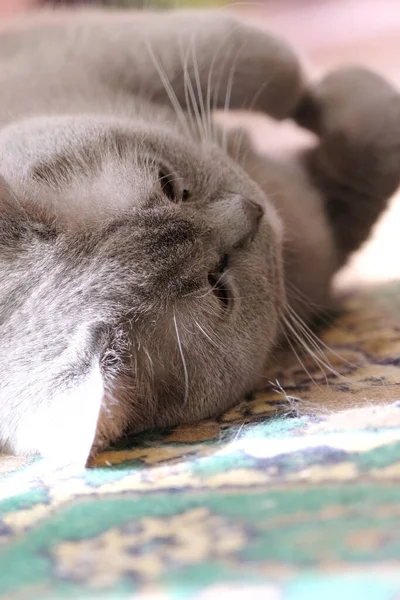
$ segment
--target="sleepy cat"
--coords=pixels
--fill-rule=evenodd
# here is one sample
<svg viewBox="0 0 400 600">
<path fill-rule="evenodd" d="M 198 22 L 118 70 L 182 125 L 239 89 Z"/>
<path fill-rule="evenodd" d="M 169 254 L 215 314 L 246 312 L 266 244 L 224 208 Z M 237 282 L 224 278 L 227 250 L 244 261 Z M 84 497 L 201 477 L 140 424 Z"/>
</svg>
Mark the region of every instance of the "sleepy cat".
<svg viewBox="0 0 400 600">
<path fill-rule="evenodd" d="M 328 305 L 332 276 L 364 241 L 400 181 L 400 96 L 380 76 L 359 67 L 333 71 L 317 84 L 309 84 L 294 53 L 285 42 L 225 14 L 206 12 L 135 13 L 91 11 L 87 12 L 46 12 L 2 25 L 0 41 L 0 444 L 7 452 L 42 455 L 60 464 L 85 465 L 87 458 L 126 432 L 191 422 L 223 412 L 256 386 L 292 312 L 310 319 L 313 305 Z M 276 119 L 292 118 L 316 134 L 314 148 L 279 160 L 259 155 L 245 135 L 230 134 L 215 126 L 213 111 L 239 109 L 262 112 Z M 302 301 L 285 293 L 296 288 Z"/>
</svg>

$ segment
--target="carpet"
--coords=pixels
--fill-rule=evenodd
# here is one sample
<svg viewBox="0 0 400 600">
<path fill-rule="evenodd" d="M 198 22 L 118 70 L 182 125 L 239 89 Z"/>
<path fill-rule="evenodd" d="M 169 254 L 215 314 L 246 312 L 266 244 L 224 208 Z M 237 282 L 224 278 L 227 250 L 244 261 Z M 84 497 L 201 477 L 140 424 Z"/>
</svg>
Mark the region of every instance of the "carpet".
<svg viewBox="0 0 400 600">
<path fill-rule="evenodd" d="M 0 597 L 9 600 L 63 598 L 215 599 L 224 597 L 272 600 L 313 599 L 392 600 L 400 597 L 400 285 L 399 281 L 347 294 L 336 320 L 321 331 L 326 364 L 322 369 L 309 357 L 298 355 L 302 365 L 287 352 L 266 376 L 265 390 L 247 399 L 218 419 L 162 432 L 152 432 L 101 454 L 92 467 L 81 474 L 41 472 L 39 463 L 0 454 Z"/>
</svg>

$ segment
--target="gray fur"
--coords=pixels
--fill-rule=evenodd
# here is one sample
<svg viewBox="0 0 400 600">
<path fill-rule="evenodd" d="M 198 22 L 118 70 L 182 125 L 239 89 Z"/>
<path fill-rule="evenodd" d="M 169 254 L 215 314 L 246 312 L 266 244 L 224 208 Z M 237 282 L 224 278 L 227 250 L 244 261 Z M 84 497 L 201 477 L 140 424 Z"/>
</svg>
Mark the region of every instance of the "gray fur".
<svg viewBox="0 0 400 600">
<path fill-rule="evenodd" d="M 337 70 L 315 87 L 307 84 L 296 56 L 284 42 L 223 14 L 183 12 L 159 14 L 90 11 L 65 13 L 51 12 L 13 23 L 0 33 L 0 279 L 0 443 L 10 452 L 45 455 L 60 463 L 84 464 L 89 456 L 126 432 L 190 422 L 221 413 L 257 385 L 275 345 L 279 342 L 288 303 L 307 320 L 313 313 L 285 292 L 287 286 L 308 299 L 309 306 L 329 304 L 331 277 L 365 238 L 400 181 L 400 103 L 398 94 L 377 75 L 361 69 Z M 213 109 L 255 109 L 278 119 L 293 117 L 321 137 L 313 150 L 281 161 L 258 155 L 249 140 L 219 131 L 211 119 Z"/>
</svg>

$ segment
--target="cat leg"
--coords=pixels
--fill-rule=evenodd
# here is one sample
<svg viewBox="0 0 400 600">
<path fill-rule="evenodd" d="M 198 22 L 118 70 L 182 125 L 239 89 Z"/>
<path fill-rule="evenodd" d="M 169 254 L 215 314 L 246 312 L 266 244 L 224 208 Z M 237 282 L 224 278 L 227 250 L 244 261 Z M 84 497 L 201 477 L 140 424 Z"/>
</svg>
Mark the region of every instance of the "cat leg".
<svg viewBox="0 0 400 600">
<path fill-rule="evenodd" d="M 382 77 L 367 70 L 354 68 L 334 71 L 302 99 L 295 113 L 296 122 L 320 136 L 311 149 L 282 153 L 275 157 L 262 155 L 255 149 L 249 136 L 233 132 L 228 137 L 227 150 L 263 189 L 267 197 L 274 205 L 283 222 L 285 279 L 287 283 L 288 301 L 298 314 L 307 319 L 312 313 L 331 306 L 330 284 L 333 276 L 346 260 L 368 237 L 374 224 L 386 207 L 390 198 L 400 183 L 400 96 Z"/>
<path fill-rule="evenodd" d="M 358 68 L 349 68 L 335 71 L 329 74 L 305 97 L 296 109 L 295 118 L 298 123 L 317 134 L 320 139 L 318 145 L 303 155 L 301 161 L 317 190 L 321 191 L 326 212 L 334 234 L 340 264 L 367 239 L 375 222 L 387 206 L 390 198 L 400 184 L 400 95 L 380 76 L 366 69 Z"/>
<path fill-rule="evenodd" d="M 102 70 L 113 69 L 106 77 L 111 82 L 127 86 L 130 91 L 149 97 L 154 101 L 171 104 L 179 112 L 181 108 L 200 118 L 208 118 L 210 112 L 216 109 L 246 109 L 264 112 L 277 119 L 286 118 L 297 103 L 304 90 L 304 79 L 298 59 L 293 50 L 280 38 L 225 14 L 203 11 L 173 11 L 169 13 L 143 14 L 132 18 L 122 15 L 123 23 L 113 22 L 114 31 L 118 33 L 118 43 L 103 29 L 93 34 L 102 36 L 97 45 L 93 42 L 87 52 L 107 53 L 107 58 L 101 59 Z"/>
<path fill-rule="evenodd" d="M 62 237 L 36 214 L 35 208 L 24 207 L 13 194 L 4 180 L 0 178 L 0 446 L 2 450 L 27 456 L 41 455 L 47 462 L 58 467 L 71 466 L 82 469 L 87 461 L 95 435 L 104 392 L 100 358 L 105 339 L 101 324 L 102 297 L 97 299 L 89 262 L 83 254 L 87 236 L 79 249 L 79 238 L 63 247 Z"/>
<path fill-rule="evenodd" d="M 53 389 L 46 389 L 46 384 L 39 386 L 39 390 L 26 410 L 19 412 L 15 409 L 13 416 L 14 422 L 7 433 L 7 424 L 3 422 L 1 428 L 7 437 L 6 450 L 17 455 L 40 455 L 45 461 L 46 468 L 71 468 L 75 470 L 79 470 L 85 467 L 95 436 L 97 424 L 103 396 L 103 380 L 98 364 L 93 364 L 92 368 L 78 383 L 74 382 L 70 385 L 60 388 L 55 381 Z M 4 398 L 4 402 L 13 402 L 11 398 Z M 32 384 L 32 391 L 37 387 Z"/>
</svg>

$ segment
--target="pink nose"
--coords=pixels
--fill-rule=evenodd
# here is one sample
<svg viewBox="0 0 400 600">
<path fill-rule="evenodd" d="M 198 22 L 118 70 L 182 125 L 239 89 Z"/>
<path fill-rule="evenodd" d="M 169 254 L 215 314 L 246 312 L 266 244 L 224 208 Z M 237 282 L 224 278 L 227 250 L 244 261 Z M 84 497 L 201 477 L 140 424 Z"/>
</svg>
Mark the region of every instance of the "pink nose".
<svg viewBox="0 0 400 600">
<path fill-rule="evenodd" d="M 257 232 L 259 227 L 260 221 L 264 214 L 264 210 L 262 206 L 252 200 L 247 199 L 243 199 L 243 207 L 246 215 L 249 220 L 251 227 L 253 237 Z"/>
</svg>

